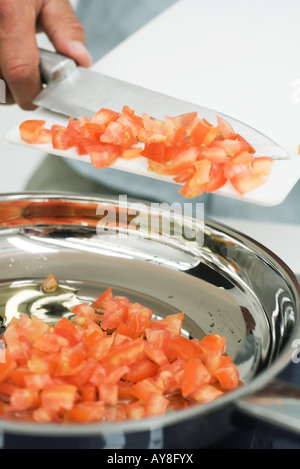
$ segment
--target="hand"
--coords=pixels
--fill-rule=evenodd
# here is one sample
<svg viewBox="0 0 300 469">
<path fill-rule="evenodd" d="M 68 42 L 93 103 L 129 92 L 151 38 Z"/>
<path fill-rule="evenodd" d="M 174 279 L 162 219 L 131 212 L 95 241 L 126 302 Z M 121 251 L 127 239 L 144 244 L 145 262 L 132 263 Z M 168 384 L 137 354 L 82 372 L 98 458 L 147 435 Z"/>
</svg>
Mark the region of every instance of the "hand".
<svg viewBox="0 0 300 469">
<path fill-rule="evenodd" d="M 74 59 L 79 65 L 88 67 L 91 63 L 91 58 L 84 45 L 85 34 L 82 26 L 77 19 L 68 0 L 0 0 L 0 78 L 6 82 L 6 101 L 9 105 L 14 102 L 27 111 L 35 108 L 32 102 L 42 88 L 39 71 L 39 53 L 35 33 L 44 31 L 57 51 Z"/>
</svg>

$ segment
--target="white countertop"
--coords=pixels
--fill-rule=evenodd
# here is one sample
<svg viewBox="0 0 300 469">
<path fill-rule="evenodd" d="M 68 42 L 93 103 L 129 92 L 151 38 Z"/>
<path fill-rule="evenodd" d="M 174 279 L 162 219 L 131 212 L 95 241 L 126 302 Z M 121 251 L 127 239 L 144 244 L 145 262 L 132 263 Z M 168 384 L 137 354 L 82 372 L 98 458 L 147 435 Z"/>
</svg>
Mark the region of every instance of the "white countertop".
<svg viewBox="0 0 300 469">
<path fill-rule="evenodd" d="M 130 37 L 93 66 L 103 73 L 189 101 L 212 108 L 246 122 L 267 135 L 295 155 L 300 143 L 300 4 L 299 0 L 227 0 L 211 0 L 207 1 L 193 0 L 180 0 L 176 4 Z M 0 106 L 0 144 L 2 160 L 2 170 L 0 174 L 0 192 L 22 191 L 28 178 L 41 162 L 42 155 L 9 145 L 3 138 L 9 129 L 24 118 L 25 113 L 14 106 L 8 110 Z M 281 224 L 279 219 L 276 224 L 227 219 L 221 221 L 253 237 L 272 250 L 287 263 L 292 270 L 300 274 L 300 254 L 299 250 L 300 226 Z"/>
</svg>

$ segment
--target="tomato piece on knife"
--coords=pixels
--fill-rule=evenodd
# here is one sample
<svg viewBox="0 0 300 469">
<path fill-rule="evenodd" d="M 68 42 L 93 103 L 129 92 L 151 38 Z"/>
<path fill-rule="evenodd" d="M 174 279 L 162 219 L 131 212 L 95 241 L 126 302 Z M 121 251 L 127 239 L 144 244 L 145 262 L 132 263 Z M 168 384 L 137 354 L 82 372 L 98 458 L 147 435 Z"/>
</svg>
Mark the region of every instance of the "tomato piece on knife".
<svg viewBox="0 0 300 469">
<path fill-rule="evenodd" d="M 248 175 L 241 177 L 242 176 L 237 176 L 230 179 L 231 183 L 238 193 L 243 195 L 259 187 L 265 183 L 267 179 L 271 172 L 272 163 L 272 159 L 268 157 L 258 157 L 253 160 L 252 165 L 252 169 Z"/>
<path fill-rule="evenodd" d="M 208 193 L 213 192 L 219 189 L 225 185 L 227 181 L 227 179 L 224 174 L 224 165 L 216 164 L 212 163 L 209 175 L 209 180 L 206 184 L 205 188 L 205 192 Z"/>
<path fill-rule="evenodd" d="M 122 149 L 120 146 L 101 142 L 93 144 L 87 146 L 87 153 L 89 154 L 91 162 L 95 168 L 99 169 L 111 166 L 122 154 Z"/>
<path fill-rule="evenodd" d="M 104 108 L 102 108 L 90 118 L 88 122 L 91 123 L 95 123 L 106 126 L 111 122 L 113 121 L 117 121 L 120 116 L 121 115 L 117 112 Z"/>
<path fill-rule="evenodd" d="M 205 185 L 209 182 L 209 176 L 211 168 L 211 163 L 208 159 L 204 159 L 199 161 L 196 161 L 195 166 L 195 173 L 185 184 L 180 190 L 180 194 L 186 197 L 192 198 L 202 194 L 205 189 Z"/>
<path fill-rule="evenodd" d="M 23 122 L 22 122 L 19 127 L 21 138 L 23 140 L 28 143 L 33 144 L 35 144 L 42 133 L 44 129 L 46 122 L 45 120 L 27 120 Z"/>
<path fill-rule="evenodd" d="M 228 121 L 223 118 L 222 118 L 219 116 L 217 116 L 218 128 L 219 126 L 220 133 L 224 139 L 229 139 L 234 140 L 236 136 L 234 131 L 231 125 Z"/>
</svg>

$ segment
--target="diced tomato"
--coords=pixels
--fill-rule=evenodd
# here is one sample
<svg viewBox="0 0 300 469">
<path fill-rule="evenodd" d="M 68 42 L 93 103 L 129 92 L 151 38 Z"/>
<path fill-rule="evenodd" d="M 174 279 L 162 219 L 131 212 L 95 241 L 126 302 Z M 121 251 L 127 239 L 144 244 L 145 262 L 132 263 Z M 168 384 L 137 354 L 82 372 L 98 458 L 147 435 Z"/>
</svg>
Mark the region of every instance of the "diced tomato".
<svg viewBox="0 0 300 469">
<path fill-rule="evenodd" d="M 74 345 L 82 339 L 84 331 L 79 327 L 81 326 L 77 326 L 70 321 L 65 317 L 63 317 L 58 321 L 54 327 L 54 333 L 63 337 L 68 340 L 70 346 Z"/>
<path fill-rule="evenodd" d="M 72 409 L 75 401 L 77 390 L 76 386 L 65 384 L 52 384 L 41 391 L 41 405 L 50 415 L 57 414 L 62 411 Z"/>
<path fill-rule="evenodd" d="M 39 395 L 37 390 L 31 389 L 16 389 L 12 394 L 10 398 L 10 410 L 15 411 L 19 411 L 30 410 L 36 408 L 39 404 Z"/>
<path fill-rule="evenodd" d="M 178 127 L 181 128 L 185 129 L 186 131 L 190 132 L 194 125 L 196 121 L 197 117 L 197 112 L 188 112 L 190 113 L 186 113 L 173 117 L 173 120 Z"/>
<path fill-rule="evenodd" d="M 81 397 L 82 401 L 87 401 L 92 402 L 97 400 L 97 390 L 96 386 L 90 383 L 83 385 L 81 391 Z"/>
<path fill-rule="evenodd" d="M 34 422 L 39 423 L 50 423 L 52 420 L 52 415 L 43 408 L 41 407 L 37 407 L 39 408 L 34 409 L 32 413 L 32 417 Z"/>
<path fill-rule="evenodd" d="M 138 338 L 139 334 L 138 332 L 137 332 L 133 329 L 129 327 L 125 324 L 124 323 L 120 323 L 116 329 L 114 335 L 114 340 L 113 345 L 118 345 L 124 342 L 134 339 Z"/>
<path fill-rule="evenodd" d="M 144 357 L 138 360 L 137 360 L 129 366 L 129 370 L 126 375 L 127 380 L 133 382 L 131 383 L 136 383 L 146 378 L 154 376 L 157 372 L 158 371 L 158 367 L 154 362 L 150 360 L 146 357 Z"/>
<path fill-rule="evenodd" d="M 30 389 L 34 389 L 38 391 L 52 384 L 53 384 L 53 380 L 49 374 L 36 374 L 30 373 L 24 376 L 24 383 L 26 387 Z"/>
<path fill-rule="evenodd" d="M 149 342 L 146 342 L 144 348 L 145 353 L 148 358 L 155 363 L 160 366 L 162 366 L 168 363 L 168 360 L 166 355 L 163 350 L 158 348 L 153 344 Z"/>
<path fill-rule="evenodd" d="M 57 352 L 63 347 L 65 347 L 69 345 L 69 341 L 65 338 L 60 335 L 53 332 L 49 332 L 40 337 L 38 337 L 34 342 L 34 346 L 40 350 L 45 352 L 54 353 L 52 352 Z"/>
<path fill-rule="evenodd" d="M 226 184 L 227 180 L 224 174 L 224 167 L 225 166 L 212 163 L 209 175 L 209 180 L 206 184 L 205 188 L 205 192 L 208 193 L 213 192 L 219 189 Z"/>
<path fill-rule="evenodd" d="M 74 405 L 68 412 L 67 416 L 67 420 L 72 422 L 83 423 L 97 422 L 101 421 L 104 415 L 104 403 L 100 401 L 94 402 L 81 402 Z"/>
<path fill-rule="evenodd" d="M 87 356 L 88 349 L 85 343 L 79 343 L 71 347 L 62 347 L 61 351 L 60 351 L 58 363 L 55 372 L 56 376 L 72 375 L 78 372 L 82 367 L 84 363 L 84 360 Z"/>
<path fill-rule="evenodd" d="M 146 329 L 149 325 L 153 314 L 152 310 L 138 303 L 134 303 L 129 306 L 128 311 L 128 316 L 125 323 L 127 326 L 139 333 L 144 333 Z"/>
<path fill-rule="evenodd" d="M 184 360 L 188 360 L 193 357 L 196 357 L 200 355 L 200 350 L 198 346 L 194 343 L 188 339 L 182 336 L 177 337 L 172 337 L 169 347 L 168 351 L 168 355 L 172 361 L 177 358 L 183 359 Z"/>
<path fill-rule="evenodd" d="M 26 377 L 31 375 L 33 374 L 31 370 L 29 369 L 27 365 L 22 365 L 24 366 L 19 366 L 11 370 L 9 374 L 9 377 L 14 384 L 19 387 L 26 387 L 26 380 L 25 382 Z"/>
<path fill-rule="evenodd" d="M 179 313 L 175 314 L 169 315 L 162 319 L 158 320 L 153 323 L 152 328 L 156 330 L 159 329 L 167 330 L 170 334 L 173 337 L 180 336 L 181 332 L 183 319 L 184 317 L 184 313 Z"/>
<path fill-rule="evenodd" d="M 216 147 L 212 147 L 200 146 L 198 152 L 198 159 L 204 158 L 214 163 L 226 163 L 229 159 L 225 150 L 226 149 Z"/>
<path fill-rule="evenodd" d="M 6 380 L 9 375 L 10 375 L 11 371 L 17 368 L 17 362 L 12 358 L 7 350 L 6 349 L 5 356 L 5 361 L 4 363 L 0 362 L 0 383 Z"/>
<path fill-rule="evenodd" d="M 128 306 L 123 303 L 119 303 L 115 301 L 108 301 L 106 304 L 106 310 L 103 316 L 103 319 L 101 325 L 102 329 L 106 330 L 109 329 L 116 329 L 121 323 L 125 323 L 127 319 L 128 315 Z"/>
<path fill-rule="evenodd" d="M 239 179 L 237 178 L 244 177 L 250 175 L 251 171 L 251 169 L 248 163 L 244 163 L 238 164 L 229 162 L 224 165 L 224 175 L 228 181 L 234 178 Z"/>
<path fill-rule="evenodd" d="M 10 323 L 5 332 L 3 336 L 9 350 L 9 354 L 12 359 L 17 361 L 18 365 L 25 363 L 30 356 L 30 344 L 26 337 L 20 337 L 16 324 Z M 29 327 L 27 328 L 20 331 L 29 329 Z"/>
<path fill-rule="evenodd" d="M 120 381 L 118 384 L 118 395 L 119 399 L 124 400 L 131 400 L 135 397 L 134 396 L 131 389 L 132 387 L 132 383 L 123 381 Z"/>
<path fill-rule="evenodd" d="M 143 123 L 143 128 L 145 128 L 145 130 L 154 132 L 158 133 L 162 133 L 163 130 L 165 126 L 165 122 L 159 119 L 151 117 L 147 113 L 143 113 L 141 117 L 142 117 Z"/>
<path fill-rule="evenodd" d="M 211 168 L 211 162 L 206 159 L 195 162 L 195 169 L 196 169 L 195 173 L 185 184 L 180 190 L 180 194 L 186 197 L 191 198 L 201 195 L 205 189 L 205 185 L 209 182 L 209 176 Z"/>
<path fill-rule="evenodd" d="M 206 336 L 201 339 L 198 345 L 198 347 L 201 351 L 202 356 L 204 360 L 211 354 L 216 355 L 214 354 L 220 355 L 224 354 L 226 350 L 226 341 L 225 337 L 219 334 L 207 334 Z"/>
<path fill-rule="evenodd" d="M 262 174 L 266 176 L 270 175 L 272 168 L 272 158 L 268 157 L 257 157 L 252 159 L 252 167 L 255 174 Z"/>
<path fill-rule="evenodd" d="M 122 148 L 118 145 L 103 143 L 99 142 L 87 147 L 87 152 L 90 156 L 91 162 L 96 169 L 99 169 L 110 166 L 122 155 Z"/>
<path fill-rule="evenodd" d="M 97 317 L 94 308 L 87 303 L 77 304 L 73 309 L 72 312 L 75 315 L 72 319 L 72 321 L 82 326 L 83 325 L 87 323 L 88 319 L 90 319 L 93 321 L 95 321 Z"/>
<path fill-rule="evenodd" d="M 239 374 L 236 365 L 232 362 L 231 358 L 227 356 L 222 356 L 220 362 L 220 366 L 215 373 L 215 377 L 216 376 L 223 391 L 231 391 L 235 389 L 239 386 Z"/>
<path fill-rule="evenodd" d="M 197 402 L 202 404 L 205 403 L 210 402 L 223 395 L 225 393 L 219 389 L 218 388 L 207 383 L 203 384 L 188 396 Z"/>
<path fill-rule="evenodd" d="M 198 156 L 198 150 L 196 146 L 189 144 L 185 144 L 180 146 L 170 148 L 166 153 L 166 159 L 163 164 L 164 174 L 175 175 L 179 172 L 192 167 L 196 163 Z"/>
<path fill-rule="evenodd" d="M 59 128 L 61 129 L 56 129 L 52 130 L 52 144 L 54 149 L 61 150 L 67 150 L 73 146 L 73 145 L 67 133 L 65 128 Z"/>
<path fill-rule="evenodd" d="M 183 371 L 181 386 L 182 390 L 182 394 L 184 397 L 188 396 L 192 393 L 202 385 L 208 383 L 210 380 L 211 376 L 204 364 L 202 363 L 201 359 L 197 358 L 191 358 L 187 363 Z"/>
<path fill-rule="evenodd" d="M 104 358 L 103 361 L 106 365 L 115 366 L 119 366 L 126 365 L 128 366 L 135 362 L 141 355 L 144 350 L 144 344 L 142 340 L 136 339 L 121 345 L 117 347 L 112 348 L 109 352 Z"/>
<path fill-rule="evenodd" d="M 50 326 L 46 323 L 37 317 L 32 315 L 31 320 L 32 321 L 30 326 L 24 328 L 20 328 L 18 331 L 19 336 L 28 339 L 29 342 L 32 343 L 38 338 L 43 336 L 49 330 Z"/>
<path fill-rule="evenodd" d="M 129 160 L 141 157 L 142 147 L 134 147 L 136 148 L 123 149 L 123 150 L 120 156 L 122 159 Z"/>
<path fill-rule="evenodd" d="M 210 128 L 210 129 L 206 135 L 203 141 L 203 144 L 208 146 L 212 144 L 212 143 L 216 138 L 218 135 L 220 130 L 219 126 L 218 126 Z"/>
<path fill-rule="evenodd" d="M 147 159 L 151 161 L 155 161 L 159 163 L 165 161 L 168 148 L 167 144 L 163 142 L 152 142 L 154 143 L 145 144 L 144 148 L 141 153 L 141 156 L 143 156 L 147 158 Z"/>
<path fill-rule="evenodd" d="M 127 418 L 131 420 L 139 420 L 145 417 L 145 407 L 143 402 L 139 401 L 133 401 L 135 402 L 131 402 L 127 407 L 126 414 L 127 412 Z"/>
<path fill-rule="evenodd" d="M 69 375 L 68 376 L 68 380 L 69 384 L 75 385 L 79 388 L 86 385 L 93 375 L 98 365 L 98 360 L 94 357 L 89 357 L 85 360 L 84 360 L 83 364 L 80 368 L 75 374 Z"/>
<path fill-rule="evenodd" d="M 178 172 L 176 177 L 173 178 L 174 182 L 180 183 L 184 183 L 188 181 L 195 173 L 195 169 L 193 166 L 192 168 L 188 168 L 180 171 Z"/>
<path fill-rule="evenodd" d="M 107 372 L 104 382 L 106 383 L 104 384 L 116 384 L 120 381 L 123 376 L 128 374 L 129 370 L 129 367 L 125 365 L 124 365 L 117 367 L 113 368 Z"/>
<path fill-rule="evenodd" d="M 159 373 L 154 377 L 156 385 L 161 389 L 164 394 L 169 396 L 172 395 L 180 394 L 180 389 L 176 374 L 172 372 L 172 368 L 165 369 L 165 367 L 163 367 Z"/>
<path fill-rule="evenodd" d="M 228 121 L 223 118 L 222 118 L 219 116 L 217 116 L 217 120 L 220 133 L 224 139 L 235 139 L 235 133 L 231 125 Z"/>
<path fill-rule="evenodd" d="M 254 155 L 246 151 L 241 151 L 230 158 L 230 162 L 234 164 L 244 164 L 252 162 L 254 159 Z"/>
<path fill-rule="evenodd" d="M 201 119 L 201 120 L 197 118 L 194 123 L 193 127 L 190 134 L 192 139 L 196 144 L 200 145 L 204 143 L 204 140 L 209 131 L 210 131 L 211 127 L 204 119 Z"/>
<path fill-rule="evenodd" d="M 102 125 L 107 126 L 110 122 L 115 121 L 120 117 L 120 113 L 104 108 L 102 108 L 96 113 L 94 115 L 90 120 L 89 118 L 89 123 L 96 123 Z"/>
<path fill-rule="evenodd" d="M 48 374 L 52 375 L 54 372 L 57 366 L 55 361 L 51 360 L 51 357 L 41 356 L 43 357 L 33 356 L 32 355 L 31 359 L 27 362 L 29 370 L 33 373 L 42 374 Z"/>
<path fill-rule="evenodd" d="M 51 144 L 52 142 L 52 134 L 51 130 L 47 129 L 43 129 L 41 133 L 37 136 L 35 140 L 35 144 Z"/>
<path fill-rule="evenodd" d="M 232 140 L 230 139 L 215 139 L 209 148 L 216 148 L 223 149 L 226 153 L 226 155 L 231 156 L 233 156 L 242 151 L 248 151 L 248 147 L 239 140 L 237 139 Z"/>
<path fill-rule="evenodd" d="M 147 378 L 140 381 L 132 386 L 132 393 L 139 399 L 144 402 L 147 402 L 151 394 L 155 393 L 161 395 L 162 395 L 162 390 L 158 387 L 153 378 Z"/>
<path fill-rule="evenodd" d="M 102 401 L 105 405 L 110 406 L 116 406 L 118 401 L 118 386 L 115 384 L 101 384 L 99 387 L 99 391 L 100 401 Z"/>
<path fill-rule="evenodd" d="M 113 299 L 113 295 L 111 287 L 108 287 L 92 304 L 92 306 L 96 309 L 104 312 L 106 308 L 107 301 L 112 301 Z"/>
<path fill-rule="evenodd" d="M 242 150 L 248 151 L 248 152 L 253 154 L 255 153 L 255 149 L 249 143 L 245 138 L 238 134 L 236 134 L 236 137 L 238 141 L 242 144 Z"/>
<path fill-rule="evenodd" d="M 143 121 L 141 117 L 135 115 L 133 111 L 132 113 L 127 112 L 123 107 L 123 109 L 119 122 L 125 126 L 131 129 L 132 135 L 136 138 L 137 138 L 140 130 L 143 126 Z"/>
<path fill-rule="evenodd" d="M 160 329 L 156 329 L 150 328 L 151 329 L 146 329 L 146 335 L 147 341 L 158 349 L 162 350 L 163 351 L 165 355 L 167 355 L 171 338 L 171 334 L 169 330 Z M 180 324 L 181 326 L 181 322 L 180 320 Z"/>
<path fill-rule="evenodd" d="M 125 125 L 120 122 L 110 122 L 101 136 L 100 141 L 108 144 L 120 146 L 127 149 L 133 147 L 131 146 L 138 143 L 137 139 L 133 132 L 131 127 Z"/>
<path fill-rule="evenodd" d="M 236 176 L 231 178 L 230 181 L 232 185 L 239 194 L 243 195 L 261 186 L 267 181 L 267 176 L 262 173 L 258 173 L 258 174 L 249 172 L 251 173 L 250 174 L 243 176 Z"/>
<path fill-rule="evenodd" d="M 169 401 L 167 398 L 162 395 L 155 393 L 151 393 L 153 394 L 150 394 L 145 407 L 145 415 L 148 416 L 154 416 L 158 415 L 165 414 L 166 411 L 168 407 Z"/>
<path fill-rule="evenodd" d="M 35 144 L 43 131 L 45 126 L 46 122 L 45 120 L 27 120 L 23 122 L 22 122 L 19 127 L 21 138 L 26 142 L 31 144 Z"/>
<path fill-rule="evenodd" d="M 98 337 L 96 341 L 91 345 L 89 346 L 88 355 L 92 357 L 94 357 L 98 360 L 100 360 L 106 356 L 110 350 L 112 346 L 114 340 L 114 336 L 107 336 L 109 337 L 104 337 L 102 338 Z"/>
</svg>

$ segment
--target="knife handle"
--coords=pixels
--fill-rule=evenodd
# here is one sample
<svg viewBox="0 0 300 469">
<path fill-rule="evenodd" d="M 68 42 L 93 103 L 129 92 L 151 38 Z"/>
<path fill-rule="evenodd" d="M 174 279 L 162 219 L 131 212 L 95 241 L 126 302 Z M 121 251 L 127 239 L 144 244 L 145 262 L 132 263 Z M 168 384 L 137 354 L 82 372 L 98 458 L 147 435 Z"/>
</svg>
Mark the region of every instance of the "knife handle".
<svg viewBox="0 0 300 469">
<path fill-rule="evenodd" d="M 77 65 L 75 61 L 70 58 L 55 52 L 50 51 L 45 49 L 39 48 L 40 57 L 40 61 L 39 65 L 42 81 L 48 85 L 48 84 L 60 81 L 67 77 L 68 75 L 76 69 Z"/>
</svg>

